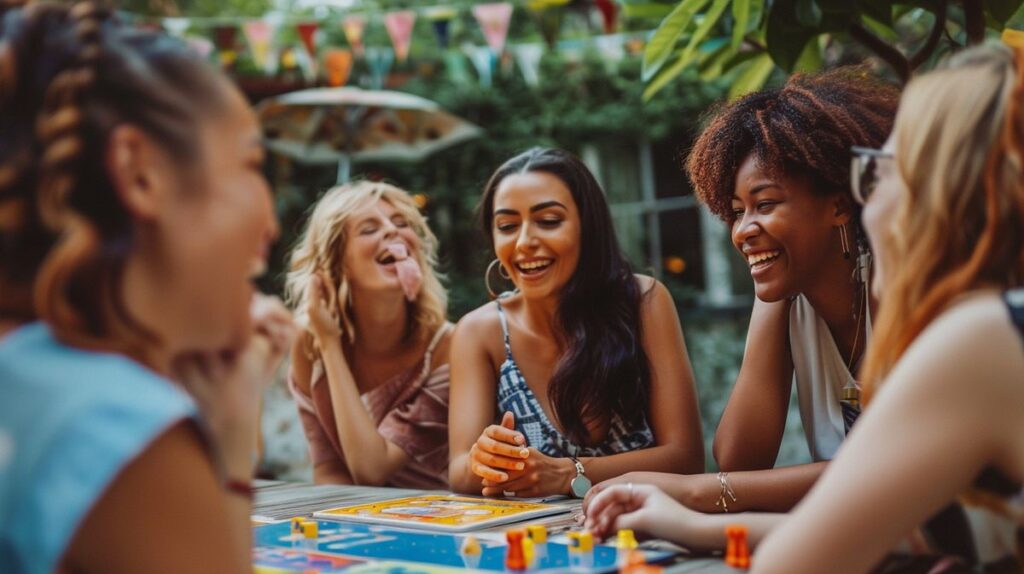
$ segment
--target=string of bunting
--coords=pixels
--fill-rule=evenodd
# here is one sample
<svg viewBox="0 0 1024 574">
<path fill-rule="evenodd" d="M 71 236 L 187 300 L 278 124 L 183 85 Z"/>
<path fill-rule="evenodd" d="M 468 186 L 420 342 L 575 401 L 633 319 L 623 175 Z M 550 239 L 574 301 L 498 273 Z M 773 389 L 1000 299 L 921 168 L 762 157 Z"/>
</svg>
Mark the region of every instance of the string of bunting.
<svg viewBox="0 0 1024 574">
<path fill-rule="evenodd" d="M 463 55 L 472 63 L 482 84 L 489 85 L 495 69 L 505 54 L 510 22 L 517 5 L 507 1 L 472 5 L 469 10 L 481 31 L 487 46 L 462 45 L 459 51 L 451 51 L 451 23 L 461 16 L 460 9 L 443 5 L 376 13 L 354 12 L 336 16 L 329 22 L 324 19 L 286 17 L 276 12 L 260 18 L 213 17 L 207 18 L 160 18 L 156 23 L 170 33 L 183 38 L 204 57 L 214 57 L 224 66 L 235 65 L 240 51 L 247 47 L 254 65 L 266 74 L 274 74 L 282 69 L 295 71 L 311 82 L 322 76 L 331 86 L 341 86 L 347 83 L 357 59 L 365 61 L 375 88 L 381 87 L 393 64 L 407 62 L 411 50 L 414 30 L 418 22 L 426 22 L 431 26 L 447 66 L 457 76 L 465 76 L 465 64 L 456 61 Z M 562 12 L 571 0 L 528 0 L 518 5 L 524 7 L 539 29 L 548 49 L 556 49 L 571 61 L 580 58 L 588 43 L 580 40 L 558 41 Z M 614 0 L 593 0 L 586 8 L 595 9 L 605 35 L 594 37 L 590 43 L 610 62 L 621 60 L 625 52 L 635 53 L 642 48 L 644 34 L 615 34 L 618 8 Z M 516 62 L 527 82 L 535 85 L 539 80 L 538 68 L 545 46 L 540 44 L 520 44 L 508 49 L 508 62 Z M 323 26 L 338 25 L 349 47 L 320 46 Z M 383 25 L 392 47 L 366 46 L 366 32 L 369 25 Z M 303 49 L 297 50 L 291 46 L 275 45 L 275 39 L 285 26 L 294 27 Z M 241 46 L 237 37 L 240 29 L 246 46 Z M 132 14 L 124 14 L 129 19 L 140 19 Z M 323 64 L 322 74 L 318 62 Z"/>
</svg>

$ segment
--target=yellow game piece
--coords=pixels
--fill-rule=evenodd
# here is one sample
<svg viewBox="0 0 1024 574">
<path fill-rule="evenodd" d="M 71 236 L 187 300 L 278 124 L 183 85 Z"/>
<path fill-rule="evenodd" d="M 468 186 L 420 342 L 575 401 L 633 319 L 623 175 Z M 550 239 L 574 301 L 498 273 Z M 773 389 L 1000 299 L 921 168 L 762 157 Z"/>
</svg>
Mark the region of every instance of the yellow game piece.
<svg viewBox="0 0 1024 574">
<path fill-rule="evenodd" d="M 569 546 L 569 552 L 578 552 L 580 553 L 593 551 L 593 535 L 588 531 L 583 531 L 579 532 L 572 532 L 566 533 L 570 543 Z"/>
<path fill-rule="evenodd" d="M 545 544 L 547 541 L 547 531 L 546 526 L 535 524 L 526 526 L 527 536 L 534 544 Z"/>
<path fill-rule="evenodd" d="M 318 538 L 318 524 L 313 521 L 302 522 L 302 529 L 303 537 L 308 540 Z"/>
<path fill-rule="evenodd" d="M 617 547 L 621 549 L 628 550 L 634 549 L 638 547 L 638 543 L 635 537 L 634 531 L 630 529 L 622 529 L 618 531 L 617 538 Z"/>
<path fill-rule="evenodd" d="M 478 555 L 482 554 L 482 549 L 480 544 L 476 537 L 472 536 L 467 536 L 464 540 L 461 547 L 461 553 L 464 555 Z"/>
<path fill-rule="evenodd" d="M 522 543 L 523 553 L 527 568 L 532 568 L 536 555 L 535 554 L 535 546 L 533 541 L 527 536 L 523 538 Z"/>
</svg>

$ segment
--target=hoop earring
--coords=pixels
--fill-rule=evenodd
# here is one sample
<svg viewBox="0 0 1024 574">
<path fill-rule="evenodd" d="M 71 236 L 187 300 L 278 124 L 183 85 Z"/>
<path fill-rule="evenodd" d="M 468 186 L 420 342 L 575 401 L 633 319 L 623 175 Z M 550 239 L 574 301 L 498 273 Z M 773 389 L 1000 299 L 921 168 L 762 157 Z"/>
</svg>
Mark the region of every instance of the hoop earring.
<svg viewBox="0 0 1024 574">
<path fill-rule="evenodd" d="M 849 240 L 847 232 L 845 225 L 840 225 L 840 237 L 843 254 L 844 259 L 850 259 L 850 249 Z"/>
<path fill-rule="evenodd" d="M 511 280 L 511 278 L 504 266 L 500 264 L 500 260 L 496 258 L 488 265 L 484 275 L 486 289 L 491 299 L 496 299 L 498 295 L 495 293 L 490 284 L 490 275 L 495 265 L 498 265 L 498 275 L 505 280 Z"/>
</svg>

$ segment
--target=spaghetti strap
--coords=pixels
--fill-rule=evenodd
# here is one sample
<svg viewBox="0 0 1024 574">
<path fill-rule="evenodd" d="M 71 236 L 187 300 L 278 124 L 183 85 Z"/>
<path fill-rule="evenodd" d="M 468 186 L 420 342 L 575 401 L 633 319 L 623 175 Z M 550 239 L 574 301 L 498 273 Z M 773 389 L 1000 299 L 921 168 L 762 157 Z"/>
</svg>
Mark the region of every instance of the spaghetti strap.
<svg viewBox="0 0 1024 574">
<path fill-rule="evenodd" d="M 510 339 L 507 321 L 504 311 L 499 299 L 495 299 L 495 304 L 496 303 L 503 334 L 504 345 L 506 353 L 506 358 L 511 361 L 512 355 L 510 343 Z"/>
<path fill-rule="evenodd" d="M 452 328 L 452 324 L 446 321 L 435 333 L 425 352 L 423 362 L 423 366 L 420 377 L 422 379 L 426 378 L 430 371 L 430 367 L 432 363 L 432 356 L 437 346 L 445 334 L 449 332 Z"/>
</svg>

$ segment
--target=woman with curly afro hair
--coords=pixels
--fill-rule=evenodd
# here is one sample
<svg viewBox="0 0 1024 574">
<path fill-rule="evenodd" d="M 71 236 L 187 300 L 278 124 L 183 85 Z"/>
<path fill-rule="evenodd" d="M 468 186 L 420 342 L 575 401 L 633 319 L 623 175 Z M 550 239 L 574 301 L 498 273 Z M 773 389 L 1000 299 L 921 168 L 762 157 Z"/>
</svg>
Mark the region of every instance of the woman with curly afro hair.
<svg viewBox="0 0 1024 574">
<path fill-rule="evenodd" d="M 707 512 L 755 510 L 786 511 L 802 498 L 834 455 L 859 412 L 859 386 L 854 377 L 871 333 L 871 316 L 875 303 L 868 290 L 872 259 L 860 225 L 860 209 L 850 192 L 850 146 L 879 147 L 888 138 L 899 99 L 899 89 L 874 77 L 861 67 L 848 67 L 814 75 L 794 75 L 782 88 L 754 93 L 717 109 L 691 151 L 686 168 L 700 201 L 731 228 L 732 243 L 749 266 L 756 293 L 743 363 L 715 437 L 714 454 L 722 473 L 687 476 L 632 472 L 614 482 L 654 483 L 691 508 Z M 794 380 L 797 388 L 801 417 L 813 463 L 773 470 L 782 439 Z M 601 483 L 592 494 L 608 487 Z"/>
</svg>

